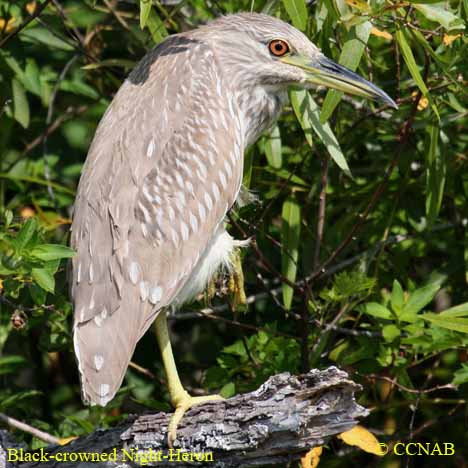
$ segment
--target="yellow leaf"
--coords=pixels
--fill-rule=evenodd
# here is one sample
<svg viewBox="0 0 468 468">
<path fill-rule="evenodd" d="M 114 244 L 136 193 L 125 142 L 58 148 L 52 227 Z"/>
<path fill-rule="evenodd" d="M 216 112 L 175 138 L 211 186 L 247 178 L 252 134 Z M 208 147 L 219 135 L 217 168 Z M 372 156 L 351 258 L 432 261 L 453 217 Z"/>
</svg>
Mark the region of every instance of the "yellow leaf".
<svg viewBox="0 0 468 468">
<path fill-rule="evenodd" d="M 392 435 L 396 432 L 397 428 L 397 422 L 395 418 L 390 416 L 384 420 L 384 431 L 386 435 Z"/>
<path fill-rule="evenodd" d="M 343 433 L 339 434 L 337 437 L 347 444 L 347 445 L 356 446 L 369 453 L 381 456 L 385 455 L 383 454 L 381 446 L 375 436 L 370 432 L 362 426 L 358 425 L 352 429 Z"/>
<path fill-rule="evenodd" d="M 419 101 L 417 106 L 417 110 L 420 111 L 425 110 L 423 109 L 427 108 L 429 102 L 427 98 L 423 96 Z"/>
<path fill-rule="evenodd" d="M 32 208 L 28 206 L 26 206 L 22 208 L 20 212 L 20 216 L 25 219 L 33 218 L 36 214 L 35 210 Z"/>
<path fill-rule="evenodd" d="M 36 1 L 30 1 L 26 6 L 26 10 L 30 15 L 34 15 L 33 14 L 36 9 L 36 5 L 37 7 Z"/>
<path fill-rule="evenodd" d="M 14 18 L 10 18 L 7 22 L 4 18 L 0 18 L 0 31 L 2 31 L 8 33 L 14 29 L 15 27 L 16 19 Z"/>
<path fill-rule="evenodd" d="M 370 7 L 369 6 L 364 0 L 345 0 L 345 2 L 346 4 L 359 10 L 364 12 L 368 12 L 370 11 Z"/>
<path fill-rule="evenodd" d="M 371 31 L 370 32 L 372 35 L 383 38 L 387 40 L 392 40 L 393 38 L 393 36 L 389 33 L 385 31 L 382 31 L 375 27 L 372 27 Z"/>
<path fill-rule="evenodd" d="M 429 102 L 427 98 L 423 96 L 422 96 L 419 101 L 417 105 L 417 110 L 420 111 L 421 111 L 428 107 Z M 412 93 L 412 97 L 415 97 L 418 93 L 419 92 L 415 91 Z"/>
<path fill-rule="evenodd" d="M 462 34 L 458 34 L 454 35 L 444 34 L 443 39 L 443 41 L 444 45 L 449 46 L 457 39 L 462 36 Z"/>
<path fill-rule="evenodd" d="M 315 447 L 312 449 L 305 455 L 301 459 L 301 467 L 304 468 L 315 468 L 318 466 L 322 452 L 323 448 L 321 447 Z"/>
<path fill-rule="evenodd" d="M 64 446 L 62 445 L 66 445 L 72 441 L 78 438 L 77 436 L 73 436 L 75 437 L 60 438 L 59 441 L 59 445 Z"/>
<path fill-rule="evenodd" d="M 0 278 L 0 295 L 3 289 L 3 280 L 4 279 Z"/>
</svg>

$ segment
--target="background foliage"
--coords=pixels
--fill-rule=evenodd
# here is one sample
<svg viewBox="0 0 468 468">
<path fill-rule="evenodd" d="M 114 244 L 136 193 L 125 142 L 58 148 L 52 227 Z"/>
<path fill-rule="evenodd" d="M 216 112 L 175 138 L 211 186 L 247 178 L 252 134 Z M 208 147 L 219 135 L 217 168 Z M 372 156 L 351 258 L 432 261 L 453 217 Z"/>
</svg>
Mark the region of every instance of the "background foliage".
<svg viewBox="0 0 468 468">
<path fill-rule="evenodd" d="M 464 31 L 468 10 L 468 1 L 318 0 L 307 4 L 302 0 L 123 1 L 107 0 L 0 1 L 0 411 L 58 436 L 76 435 L 115 423 L 129 413 L 168 407 L 163 372 L 153 336 L 147 335 L 138 347 L 125 384 L 114 401 L 105 409 L 82 406 L 71 338 L 72 313 L 66 283 L 66 261 L 73 253 L 66 247 L 74 193 L 86 153 L 97 124 L 123 79 L 145 52 L 169 34 L 187 30 L 221 14 L 246 10 L 263 11 L 283 18 L 305 32 L 330 57 L 359 72 L 396 98 L 398 111 L 331 92 L 291 91 L 291 100 L 277 126 L 246 153 L 244 184 L 257 194 L 259 200 L 232 213 L 230 231 L 238 237 L 255 239 L 243 260 L 248 307 L 222 297 L 222 286 L 214 298 L 198 302 L 172 319 L 176 355 L 183 379 L 193 393 L 222 389 L 225 396 L 255 388 L 270 375 L 286 370 L 294 372 L 335 364 L 349 371 L 364 388 L 359 401 L 373 411 L 365 423 L 383 441 L 454 442 L 458 455 L 444 459 L 444 466 L 463 466 L 463 451 L 468 445 L 466 426 L 468 389 L 467 222 L 468 218 L 467 41 Z M 333 440 L 321 459 L 331 467 L 358 463 L 400 466 L 408 461 L 390 455 L 379 460 Z M 427 457 L 424 466 L 439 466 L 437 457 Z M 39 440 L 18 434 L 34 447 L 41 445 Z"/>
</svg>

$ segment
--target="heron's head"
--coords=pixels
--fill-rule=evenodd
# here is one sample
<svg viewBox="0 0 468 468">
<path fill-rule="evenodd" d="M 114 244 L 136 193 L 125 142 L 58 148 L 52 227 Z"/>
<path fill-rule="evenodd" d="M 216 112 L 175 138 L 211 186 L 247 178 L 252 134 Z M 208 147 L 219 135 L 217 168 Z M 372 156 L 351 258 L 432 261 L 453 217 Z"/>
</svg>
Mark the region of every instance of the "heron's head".
<svg viewBox="0 0 468 468">
<path fill-rule="evenodd" d="M 267 15 L 251 13 L 242 13 L 223 17 L 209 24 L 204 30 L 212 34 L 216 39 L 216 48 L 223 63 L 229 70 L 233 80 L 282 89 L 292 85 L 304 87 L 324 86 L 367 98 L 380 100 L 396 108 L 395 102 L 383 91 L 357 74 L 327 58 L 305 35 L 290 25 L 276 18 Z"/>
</svg>

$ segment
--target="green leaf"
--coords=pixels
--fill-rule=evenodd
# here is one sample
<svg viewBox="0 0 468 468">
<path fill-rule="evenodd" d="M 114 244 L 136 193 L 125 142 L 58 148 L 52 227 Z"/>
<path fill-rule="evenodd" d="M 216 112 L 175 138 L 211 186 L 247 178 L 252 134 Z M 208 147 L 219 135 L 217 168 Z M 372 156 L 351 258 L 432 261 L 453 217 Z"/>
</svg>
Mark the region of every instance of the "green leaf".
<svg viewBox="0 0 468 468">
<path fill-rule="evenodd" d="M 428 313 L 419 316 L 423 319 L 430 322 L 435 325 L 439 327 L 444 328 L 462 333 L 468 333 L 468 318 L 450 317 L 445 317 L 440 314 Z"/>
<path fill-rule="evenodd" d="M 16 121 L 21 124 L 24 128 L 28 128 L 30 121 L 30 112 L 29 105 L 25 90 L 22 84 L 15 77 L 12 81 L 12 86 L 13 102 L 14 108 L 13 115 Z"/>
<path fill-rule="evenodd" d="M 334 161 L 348 176 L 352 177 L 349 167 L 336 138 L 328 123 L 322 124 L 320 121 L 320 115 L 318 106 L 309 93 L 305 90 L 291 90 L 290 93 L 291 102 L 295 113 L 303 129 L 308 142 L 312 147 L 312 140 L 310 134 L 310 129 L 313 129 L 325 146 L 328 152 Z"/>
<path fill-rule="evenodd" d="M 416 314 L 420 312 L 427 305 L 431 302 L 439 290 L 441 285 L 437 283 L 432 283 L 427 285 L 412 292 L 408 300 L 402 309 L 400 318 L 404 320 L 406 316 L 411 316 Z"/>
<path fill-rule="evenodd" d="M 468 316 L 468 302 L 461 304 L 458 305 L 445 310 L 439 314 L 439 316 L 456 318 L 454 317 L 463 317 Z"/>
<path fill-rule="evenodd" d="M 74 196 L 75 194 L 74 190 L 51 181 L 37 177 L 19 174 L 14 174 L 10 172 L 8 173 L 4 173 L 0 172 L 0 179 L 5 179 L 15 181 L 22 181 L 40 185 L 45 186 L 49 186 L 62 193 L 66 193 Z"/>
<path fill-rule="evenodd" d="M 387 308 L 380 304 L 375 302 L 369 302 L 371 303 L 366 303 L 363 308 L 363 312 L 368 315 L 375 316 L 373 317 L 389 320 L 393 319 L 391 311 L 387 309 Z"/>
<path fill-rule="evenodd" d="M 453 381 L 452 379 L 452 384 L 457 385 L 468 383 L 468 364 L 462 364 L 462 368 L 456 371 L 455 370 Z"/>
<path fill-rule="evenodd" d="M 83 82 L 75 81 L 63 80 L 60 84 L 59 90 L 69 92 L 78 95 L 82 95 L 88 97 L 92 99 L 99 99 L 99 93 L 93 88 L 87 84 Z"/>
<path fill-rule="evenodd" d="M 12 211 L 7 209 L 4 213 L 5 223 L 5 228 L 8 229 L 13 219 L 13 213 Z"/>
<path fill-rule="evenodd" d="M 26 246 L 32 238 L 38 228 L 38 224 L 36 218 L 29 219 L 23 224 L 14 241 L 14 244 L 16 248 L 18 253 L 21 253 Z"/>
<path fill-rule="evenodd" d="M 42 395 L 42 393 L 36 390 L 27 390 L 29 391 L 18 392 L 14 394 L 7 398 L 2 399 L 0 402 L 0 410 L 3 411 L 8 408 L 13 408 L 18 409 L 19 405 L 25 400 L 38 396 Z"/>
<path fill-rule="evenodd" d="M 402 29 L 397 29 L 396 34 L 396 38 L 399 45 L 405 62 L 408 68 L 410 73 L 414 80 L 416 84 L 424 96 L 431 102 L 431 106 L 434 112 L 438 119 L 440 119 L 437 107 L 436 107 L 431 98 L 427 87 L 421 75 L 410 46 L 409 45 Z"/>
<path fill-rule="evenodd" d="M 0 375 L 8 374 L 17 372 L 20 368 L 25 367 L 29 364 L 23 356 L 17 355 L 10 355 L 6 356 L 0 357 Z"/>
<path fill-rule="evenodd" d="M 164 38 L 168 36 L 168 32 L 166 28 L 164 23 L 157 14 L 154 9 L 152 9 L 149 16 L 147 20 L 147 26 L 154 42 L 156 44 L 160 43 Z"/>
<path fill-rule="evenodd" d="M 411 74 L 417 85 L 425 97 L 429 94 L 427 87 L 423 80 L 411 49 L 408 43 L 402 30 L 398 29 L 396 32 L 396 38 L 400 47 L 403 57 L 408 68 Z"/>
<path fill-rule="evenodd" d="M 437 124 L 430 123 L 427 129 L 429 142 L 426 157 L 426 214 L 428 221 L 428 225 L 432 226 L 439 214 L 443 197 L 447 170 L 446 159 L 442 151 L 438 149 L 439 128 Z"/>
<path fill-rule="evenodd" d="M 80 415 L 81 416 L 77 416 L 67 415 L 66 421 L 68 422 L 72 422 L 78 426 L 82 429 L 83 429 L 83 433 L 91 433 L 94 429 L 94 425 L 90 420 L 86 419 Z"/>
<path fill-rule="evenodd" d="M 283 0 L 284 6 L 294 26 L 298 29 L 303 31 L 306 29 L 307 23 L 308 14 L 306 5 L 305 0 Z"/>
<path fill-rule="evenodd" d="M 41 43 L 51 47 L 52 48 L 67 51 L 73 51 L 74 47 L 56 36 L 48 30 L 43 28 L 39 28 L 35 27 L 22 30 L 20 33 L 21 38 L 33 43 Z"/>
<path fill-rule="evenodd" d="M 400 331 L 398 327 L 393 324 L 385 325 L 382 329 L 382 334 L 385 340 L 385 341 L 390 342 L 394 341 L 396 338 L 400 336 Z"/>
<path fill-rule="evenodd" d="M 27 61 L 24 74 L 24 79 L 23 83 L 26 89 L 37 96 L 41 97 L 41 92 L 40 71 L 35 60 L 28 58 Z"/>
<path fill-rule="evenodd" d="M 35 283 L 31 283 L 29 286 L 29 292 L 32 299 L 35 304 L 40 306 L 44 304 L 46 300 L 47 296 L 47 291 L 46 291 L 40 287 Z"/>
<path fill-rule="evenodd" d="M 301 209 L 299 204 L 295 198 L 290 197 L 283 202 L 282 215 L 282 273 L 289 281 L 294 283 L 296 279 L 299 250 L 300 233 L 301 229 Z M 285 308 L 290 310 L 294 291 L 292 287 L 287 284 L 283 284 L 283 301 Z"/>
<path fill-rule="evenodd" d="M 46 261 L 56 260 L 66 258 L 72 258 L 75 254 L 74 250 L 64 245 L 56 244 L 44 244 L 34 247 L 31 252 L 30 255 L 39 259 Z"/>
<path fill-rule="evenodd" d="M 53 260 L 45 261 L 42 267 L 48 271 L 53 275 L 55 275 L 57 272 L 60 265 L 60 260 L 58 259 Z"/>
<path fill-rule="evenodd" d="M 265 145 L 265 152 L 267 160 L 270 166 L 276 169 L 280 169 L 282 165 L 282 147 L 280 131 L 278 125 L 275 125 L 268 136 Z"/>
<path fill-rule="evenodd" d="M 414 4 L 431 4 L 440 3 L 440 0 L 409 0 L 409 2 L 407 3 Z"/>
<path fill-rule="evenodd" d="M 32 277 L 41 288 L 50 293 L 54 293 L 55 287 L 55 280 L 53 275 L 48 269 L 42 268 L 32 268 Z"/>
<path fill-rule="evenodd" d="M 302 90 L 290 90 L 290 101 L 296 116 L 304 132 L 305 137 L 308 143 L 311 147 L 313 146 L 312 133 L 312 128 L 311 117 L 310 115 L 312 111 L 309 100 L 307 91 Z"/>
<path fill-rule="evenodd" d="M 131 60 L 114 58 L 106 59 L 101 61 L 85 65 L 85 66 L 81 67 L 82 70 L 91 70 L 108 67 L 117 67 L 126 69 L 130 69 L 136 66 L 136 62 Z M 93 90 L 93 93 L 96 93 L 93 88 L 89 88 Z M 79 84 L 84 84 L 83 82 Z"/>
<path fill-rule="evenodd" d="M 221 388 L 220 393 L 224 398 L 229 398 L 235 395 L 236 393 L 236 388 L 234 383 L 232 382 L 230 382 L 226 384 Z"/>
<path fill-rule="evenodd" d="M 223 348 L 223 353 L 230 354 L 242 357 L 247 357 L 247 354 L 246 349 L 242 341 L 238 340 L 232 344 Z"/>
<path fill-rule="evenodd" d="M 464 23 L 462 19 L 446 9 L 446 4 L 442 3 L 431 5 L 417 3 L 413 6 L 423 14 L 426 18 L 430 20 L 438 23 L 444 27 L 448 31 L 455 29 L 465 29 Z"/>
<path fill-rule="evenodd" d="M 415 38 L 418 43 L 429 53 L 434 60 L 438 64 L 444 69 L 450 64 L 449 60 L 441 54 L 437 54 L 432 48 L 428 41 L 420 31 L 416 30 L 411 30 L 411 36 Z M 449 70 L 446 70 L 446 73 L 449 73 Z"/>
<path fill-rule="evenodd" d="M 152 7 L 152 0 L 140 0 L 140 29 L 144 29 L 148 20 Z"/>
<path fill-rule="evenodd" d="M 393 287 L 391 297 L 391 305 L 393 310 L 397 316 L 399 315 L 403 307 L 404 303 L 404 293 L 402 288 L 400 284 L 397 280 L 394 280 L 393 285 Z"/>
<path fill-rule="evenodd" d="M 369 38 L 372 25 L 368 20 L 366 22 L 356 25 L 348 35 L 348 39 L 344 45 L 339 59 L 339 63 L 353 71 L 357 69 Z M 344 93 L 337 90 L 329 90 L 324 101 L 320 117 L 320 122 L 325 123 L 329 118 L 340 101 Z"/>
<path fill-rule="evenodd" d="M 338 273 L 334 276 L 333 284 L 330 289 L 325 289 L 320 292 L 320 297 L 326 301 L 337 302 L 348 301 L 351 296 L 357 296 L 361 294 L 368 294 L 371 289 L 375 286 L 375 279 L 367 277 L 362 271 L 357 270 L 355 271 L 345 271 Z"/>
<path fill-rule="evenodd" d="M 254 152 L 251 147 L 250 149 L 249 149 L 245 152 L 244 157 L 243 179 L 242 183 L 245 188 L 248 189 L 250 188 L 253 166 L 254 156 Z"/>
</svg>

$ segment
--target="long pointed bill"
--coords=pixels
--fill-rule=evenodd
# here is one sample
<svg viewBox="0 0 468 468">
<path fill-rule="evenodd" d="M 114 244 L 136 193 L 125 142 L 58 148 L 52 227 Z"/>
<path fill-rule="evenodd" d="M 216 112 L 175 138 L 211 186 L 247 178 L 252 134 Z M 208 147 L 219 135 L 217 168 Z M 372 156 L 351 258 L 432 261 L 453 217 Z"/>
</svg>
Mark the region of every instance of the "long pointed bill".
<svg viewBox="0 0 468 468">
<path fill-rule="evenodd" d="M 396 104 L 384 91 L 345 67 L 334 62 L 323 55 L 314 60 L 301 56 L 287 56 L 279 59 L 285 63 L 299 67 L 306 71 L 308 75 L 307 80 L 310 84 L 320 85 L 339 90 L 349 94 L 356 95 L 375 100 L 380 100 L 394 108 L 399 108 Z"/>
</svg>

